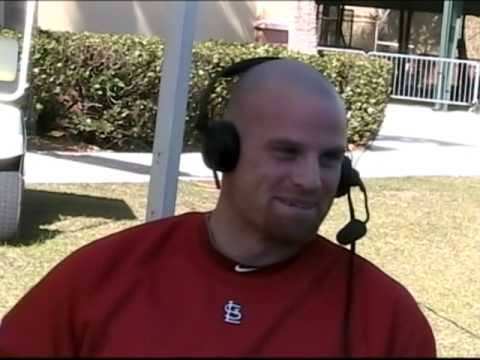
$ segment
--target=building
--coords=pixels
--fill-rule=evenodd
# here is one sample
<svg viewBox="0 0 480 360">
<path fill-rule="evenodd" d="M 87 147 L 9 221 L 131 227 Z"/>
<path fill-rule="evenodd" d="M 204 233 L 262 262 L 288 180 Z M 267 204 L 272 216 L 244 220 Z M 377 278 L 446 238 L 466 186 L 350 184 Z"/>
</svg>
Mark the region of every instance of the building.
<svg viewBox="0 0 480 360">
<path fill-rule="evenodd" d="M 364 54 L 372 51 L 393 54 L 388 58 L 395 63 L 395 77 L 402 78 L 401 88 L 407 79 L 409 89 L 413 87 L 422 91 L 427 88 L 436 90 L 424 100 L 449 99 L 450 83 L 454 83 L 455 91 L 465 95 L 463 100 L 454 102 L 465 104 L 477 103 L 480 78 L 478 74 L 480 70 L 476 63 L 446 62 L 440 59 L 480 60 L 480 3 L 475 1 L 451 0 L 332 0 L 244 1 L 199 1 L 194 40 L 222 39 L 229 41 L 252 42 L 273 42 L 287 44 L 290 49 L 317 54 L 317 46 L 340 49 L 355 49 Z M 39 27 L 50 30 L 85 31 L 104 33 L 135 33 L 147 35 L 157 35 L 166 39 L 171 38 L 175 20 L 170 14 L 174 1 L 75 1 L 43 0 L 38 3 L 37 19 Z M 21 11 L 22 1 L 0 1 L 0 24 L 13 25 L 22 17 L 14 16 Z M 426 79 L 424 84 L 416 84 L 417 79 Z M 408 60 L 394 54 L 411 56 Z M 404 95 L 408 98 L 417 100 L 417 96 Z M 393 96 L 405 97 L 396 93 L 394 88 Z"/>
</svg>

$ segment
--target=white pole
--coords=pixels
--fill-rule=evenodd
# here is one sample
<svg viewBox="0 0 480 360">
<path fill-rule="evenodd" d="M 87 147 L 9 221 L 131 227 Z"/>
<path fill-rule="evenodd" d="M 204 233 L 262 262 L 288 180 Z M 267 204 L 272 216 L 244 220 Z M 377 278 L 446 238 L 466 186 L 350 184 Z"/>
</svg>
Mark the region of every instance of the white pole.
<svg viewBox="0 0 480 360">
<path fill-rule="evenodd" d="M 184 124 L 185 120 L 194 31 L 196 22 L 197 1 L 179 1 L 171 3 L 176 26 L 167 40 L 165 57 L 163 65 L 158 104 L 149 187 L 146 218 L 149 221 L 173 215 L 175 210 L 179 164 L 183 141 Z"/>
</svg>

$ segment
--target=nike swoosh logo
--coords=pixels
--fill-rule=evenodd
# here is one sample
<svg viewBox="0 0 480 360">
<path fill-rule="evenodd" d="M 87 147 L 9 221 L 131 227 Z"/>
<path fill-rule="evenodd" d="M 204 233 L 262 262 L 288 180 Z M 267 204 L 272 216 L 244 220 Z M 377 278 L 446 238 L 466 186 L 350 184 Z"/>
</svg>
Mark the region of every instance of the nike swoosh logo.
<svg viewBox="0 0 480 360">
<path fill-rule="evenodd" d="M 237 264 L 234 268 L 235 271 L 238 272 L 250 272 L 258 270 L 258 268 L 256 267 L 247 267 Z"/>
</svg>

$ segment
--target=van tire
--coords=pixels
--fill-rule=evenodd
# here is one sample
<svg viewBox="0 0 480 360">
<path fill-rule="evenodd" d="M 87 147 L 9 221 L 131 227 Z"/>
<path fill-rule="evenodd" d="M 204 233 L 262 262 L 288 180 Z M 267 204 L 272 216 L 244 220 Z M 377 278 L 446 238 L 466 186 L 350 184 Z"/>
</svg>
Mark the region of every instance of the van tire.
<svg viewBox="0 0 480 360">
<path fill-rule="evenodd" d="M 13 243 L 16 239 L 19 233 L 21 212 L 22 197 L 24 185 L 24 181 L 21 172 L 17 171 L 0 171 L 0 243 Z"/>
</svg>

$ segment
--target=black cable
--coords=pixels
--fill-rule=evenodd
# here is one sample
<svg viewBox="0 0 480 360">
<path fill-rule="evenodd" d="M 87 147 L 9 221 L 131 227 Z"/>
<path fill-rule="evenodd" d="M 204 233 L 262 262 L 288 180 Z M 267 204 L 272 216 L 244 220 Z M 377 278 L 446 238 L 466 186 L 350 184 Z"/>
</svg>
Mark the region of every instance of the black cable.
<svg viewBox="0 0 480 360">
<path fill-rule="evenodd" d="M 363 193 L 364 199 L 365 210 L 366 216 L 365 220 L 362 222 L 366 225 L 370 218 L 369 208 L 368 203 L 368 197 L 366 189 L 363 183 L 361 181 L 359 186 L 362 193 Z"/>
<path fill-rule="evenodd" d="M 341 334 L 343 341 L 343 352 L 346 358 L 352 358 L 352 345 L 353 341 L 352 328 L 352 311 L 354 300 L 354 283 L 353 279 L 354 275 L 354 262 L 356 247 L 355 248 L 356 241 L 352 241 L 350 245 L 350 254 L 348 270 L 348 275 L 346 287 L 345 309 L 344 320 L 343 334 Z M 350 188 L 347 194 L 350 218 L 352 221 L 355 217 L 354 210 Z"/>
<path fill-rule="evenodd" d="M 350 220 L 354 220 L 355 219 L 355 215 L 352 198 L 351 194 L 351 190 L 349 189 L 347 193 L 348 203 L 350 218 Z"/>
<path fill-rule="evenodd" d="M 220 189 L 221 187 L 217 172 L 214 169 L 213 172 L 215 183 L 217 189 Z"/>
<path fill-rule="evenodd" d="M 344 333 L 345 341 L 345 357 L 351 358 L 352 356 L 353 337 L 352 330 L 352 318 L 354 298 L 354 283 L 353 279 L 354 275 L 354 260 L 356 252 L 355 248 L 356 240 L 350 244 L 350 254 L 348 274 L 347 291 L 347 300 L 345 326 L 345 335 Z"/>
</svg>

